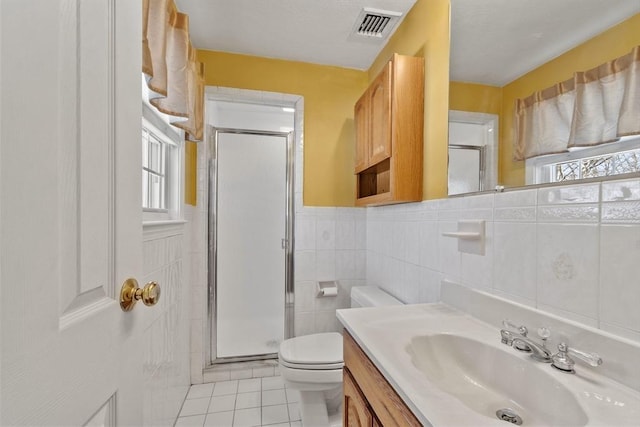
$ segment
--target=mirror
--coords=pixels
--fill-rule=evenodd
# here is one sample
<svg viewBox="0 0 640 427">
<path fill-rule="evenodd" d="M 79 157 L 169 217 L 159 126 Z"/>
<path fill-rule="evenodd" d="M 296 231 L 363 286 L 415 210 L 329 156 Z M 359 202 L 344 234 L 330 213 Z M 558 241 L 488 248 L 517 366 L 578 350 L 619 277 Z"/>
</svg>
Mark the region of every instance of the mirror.
<svg viewBox="0 0 640 427">
<path fill-rule="evenodd" d="M 514 2 L 510 0 L 451 0 L 451 33 L 449 147 L 449 195 L 494 189 L 498 186 L 512 187 L 555 181 L 555 175 L 572 178 L 583 177 L 575 152 L 555 156 L 552 165 L 539 161 L 512 161 L 514 101 L 571 78 L 574 72 L 587 70 L 628 53 L 640 43 L 640 2 L 636 0 L 539 0 L 535 2 Z M 640 158 L 640 141 L 638 141 L 635 157 Z"/>
</svg>

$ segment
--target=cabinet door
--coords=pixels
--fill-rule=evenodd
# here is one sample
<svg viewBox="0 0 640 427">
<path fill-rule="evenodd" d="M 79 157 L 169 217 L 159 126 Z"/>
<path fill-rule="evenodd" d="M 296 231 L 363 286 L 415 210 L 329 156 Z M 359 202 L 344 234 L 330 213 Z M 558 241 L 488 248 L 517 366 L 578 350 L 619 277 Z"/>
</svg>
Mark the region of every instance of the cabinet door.
<svg viewBox="0 0 640 427">
<path fill-rule="evenodd" d="M 372 83 L 369 90 L 370 102 L 370 141 L 369 164 L 371 166 L 383 161 L 391 156 L 391 71 L 392 63 L 390 61 Z"/>
<path fill-rule="evenodd" d="M 370 123 L 369 116 L 370 111 L 368 107 L 369 101 L 369 92 L 367 91 L 358 101 L 355 105 L 354 110 L 355 132 L 356 149 L 355 156 L 355 173 L 358 173 L 364 170 L 369 166 L 368 157 L 368 151 L 369 123 Z"/>
<path fill-rule="evenodd" d="M 372 427 L 373 425 L 374 417 L 371 412 L 364 397 L 357 386 L 355 382 L 347 370 L 345 368 L 343 376 L 344 377 L 343 390 L 344 394 L 343 417 L 343 427 Z"/>
</svg>

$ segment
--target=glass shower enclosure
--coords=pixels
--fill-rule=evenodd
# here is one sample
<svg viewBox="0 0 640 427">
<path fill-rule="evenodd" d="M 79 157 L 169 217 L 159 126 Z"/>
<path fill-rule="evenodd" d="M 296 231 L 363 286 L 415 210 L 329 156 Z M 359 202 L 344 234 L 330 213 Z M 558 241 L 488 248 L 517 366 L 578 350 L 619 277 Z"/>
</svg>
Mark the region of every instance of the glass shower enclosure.
<svg viewBox="0 0 640 427">
<path fill-rule="evenodd" d="M 209 312 L 211 317 L 210 363 L 219 363 L 276 358 L 280 342 L 292 335 L 293 283 L 292 271 L 293 197 L 293 133 L 220 128 L 212 128 L 213 136 L 210 149 L 209 172 L 209 291 L 211 295 Z"/>
</svg>

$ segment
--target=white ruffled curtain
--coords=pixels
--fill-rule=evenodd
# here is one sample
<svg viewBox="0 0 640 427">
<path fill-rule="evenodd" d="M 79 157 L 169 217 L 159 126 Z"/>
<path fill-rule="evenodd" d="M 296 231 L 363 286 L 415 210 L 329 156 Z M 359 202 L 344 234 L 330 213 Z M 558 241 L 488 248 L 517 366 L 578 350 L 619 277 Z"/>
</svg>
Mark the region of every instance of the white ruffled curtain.
<svg viewBox="0 0 640 427">
<path fill-rule="evenodd" d="M 526 98 L 516 100 L 516 136 L 514 157 L 519 160 L 545 154 L 560 153 L 566 151 L 571 131 L 571 124 L 575 103 L 574 80 L 569 80 L 544 90 L 537 92 Z"/>
<path fill-rule="evenodd" d="M 146 77 L 150 91 L 149 102 L 160 111 L 172 117 L 171 124 L 184 130 L 186 134 L 186 139 L 193 141 L 201 141 L 203 136 L 204 82 L 204 65 L 196 60 L 196 52 L 191 44 L 189 34 L 189 17 L 177 10 L 174 0 L 143 0 L 142 70 Z"/>
<path fill-rule="evenodd" d="M 592 146 L 615 141 L 622 136 L 640 134 L 640 45 L 627 55 L 608 62 L 588 71 L 576 73 L 573 78 L 516 101 L 515 118 L 514 159 L 521 160 L 542 155 L 566 152 L 569 148 Z"/>
</svg>

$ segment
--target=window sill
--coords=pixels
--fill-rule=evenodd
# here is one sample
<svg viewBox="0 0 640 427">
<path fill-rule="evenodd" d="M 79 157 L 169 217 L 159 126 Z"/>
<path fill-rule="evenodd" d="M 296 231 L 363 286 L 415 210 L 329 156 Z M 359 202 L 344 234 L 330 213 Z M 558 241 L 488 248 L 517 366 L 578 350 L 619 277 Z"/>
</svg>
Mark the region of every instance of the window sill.
<svg viewBox="0 0 640 427">
<path fill-rule="evenodd" d="M 184 227 L 187 222 L 186 220 L 161 220 L 157 221 L 143 221 L 143 240 L 151 240 L 184 234 Z"/>
</svg>

